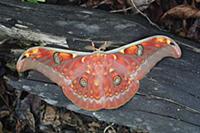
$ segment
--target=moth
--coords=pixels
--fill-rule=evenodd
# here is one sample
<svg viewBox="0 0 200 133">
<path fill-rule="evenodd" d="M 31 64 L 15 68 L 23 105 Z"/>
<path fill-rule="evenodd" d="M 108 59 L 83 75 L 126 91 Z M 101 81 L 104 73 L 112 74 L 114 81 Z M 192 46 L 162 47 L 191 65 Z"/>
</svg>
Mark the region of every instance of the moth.
<svg viewBox="0 0 200 133">
<path fill-rule="evenodd" d="M 40 72 L 61 87 L 63 92 L 65 96 L 69 99 L 76 105 L 82 109 L 93 111 L 104 109 L 115 109 L 125 104 L 135 95 L 139 88 L 139 82 L 152 68 L 160 60 L 165 57 L 170 57 L 179 58 L 181 55 L 181 50 L 177 43 L 170 38 L 162 35 L 156 35 L 158 36 L 153 36 L 137 41 L 131 43 L 115 49 L 107 51 L 103 51 L 99 50 L 92 52 L 85 52 L 61 49 L 56 48 L 44 47 L 33 47 L 25 51 L 20 57 L 18 61 L 16 66 L 18 72 L 23 72 L 29 70 L 35 70 Z"/>
</svg>

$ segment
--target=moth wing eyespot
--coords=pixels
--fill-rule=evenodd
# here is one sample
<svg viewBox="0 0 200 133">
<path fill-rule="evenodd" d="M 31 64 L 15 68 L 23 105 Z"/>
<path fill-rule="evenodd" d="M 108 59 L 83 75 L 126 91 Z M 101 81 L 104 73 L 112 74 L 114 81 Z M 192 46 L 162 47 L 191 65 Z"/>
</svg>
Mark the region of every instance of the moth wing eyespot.
<svg viewBox="0 0 200 133">
<path fill-rule="evenodd" d="M 138 49 L 137 52 L 137 56 L 142 56 L 144 49 L 145 48 L 141 45 L 137 45 Z"/>
<path fill-rule="evenodd" d="M 122 80 L 122 78 L 118 75 L 114 77 L 113 82 L 113 83 L 115 86 L 119 86 L 121 84 Z"/>
<path fill-rule="evenodd" d="M 82 87 L 87 87 L 88 83 L 88 82 L 85 78 L 81 77 L 83 78 L 80 78 L 79 83 L 81 86 Z"/>
<path fill-rule="evenodd" d="M 61 64 L 61 60 L 59 56 L 59 52 L 54 52 L 53 57 L 55 64 Z"/>
</svg>

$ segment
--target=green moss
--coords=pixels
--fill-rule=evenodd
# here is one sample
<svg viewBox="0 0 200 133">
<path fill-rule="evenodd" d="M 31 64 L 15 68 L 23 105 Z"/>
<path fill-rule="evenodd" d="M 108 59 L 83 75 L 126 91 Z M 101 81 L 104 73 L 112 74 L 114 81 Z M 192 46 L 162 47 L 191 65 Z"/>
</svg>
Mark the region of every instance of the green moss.
<svg viewBox="0 0 200 133">
<path fill-rule="evenodd" d="M 36 4 L 40 2 L 46 2 L 46 0 L 20 0 L 23 2 L 27 2 L 31 3 Z"/>
</svg>

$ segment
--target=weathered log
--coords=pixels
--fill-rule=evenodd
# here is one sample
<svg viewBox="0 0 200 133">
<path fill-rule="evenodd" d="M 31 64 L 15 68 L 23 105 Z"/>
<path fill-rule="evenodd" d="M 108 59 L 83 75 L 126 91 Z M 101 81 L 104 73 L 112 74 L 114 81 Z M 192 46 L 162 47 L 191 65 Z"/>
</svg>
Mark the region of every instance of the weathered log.
<svg viewBox="0 0 200 133">
<path fill-rule="evenodd" d="M 136 23 L 127 23 L 128 20 L 120 19 L 121 16 L 112 17 L 112 15 L 97 11 L 83 9 L 85 8 L 72 7 L 66 6 L 68 7 L 45 5 L 32 5 L 24 3 L 20 3 L 15 1 L 5 0 L 0 1 L 1 9 L 0 18 L 0 33 L 5 34 L 12 37 L 20 39 L 28 39 L 28 40 L 44 42 L 46 44 L 50 44 L 61 45 L 67 47 L 69 46 L 72 49 L 83 50 L 83 46 L 87 44 L 91 44 L 91 41 L 101 44 L 106 41 L 108 41 L 113 44 L 121 44 L 129 42 L 135 40 L 140 39 L 146 35 L 143 33 L 147 33 L 146 36 L 149 34 L 147 29 L 141 25 Z M 145 32 L 139 32 L 136 34 L 132 34 L 138 31 L 147 31 Z"/>
<path fill-rule="evenodd" d="M 131 127 L 135 129 L 143 129 L 150 132 L 154 132 L 158 133 L 162 132 L 166 133 L 171 132 L 181 133 L 190 132 L 200 132 L 200 90 L 200 65 L 199 46 L 193 42 L 175 37 L 174 38 L 180 45 L 183 51 L 183 55 L 181 59 L 177 60 L 171 59 L 166 59 L 160 62 L 141 82 L 141 86 L 139 91 L 137 94 L 129 103 L 118 109 L 112 110 L 103 110 L 95 112 L 90 112 L 81 110 L 65 98 L 60 88 L 46 79 L 46 78 L 35 72 L 30 72 L 28 77 L 17 80 L 7 77 L 7 83 L 11 85 L 15 88 L 22 91 L 24 90 L 31 93 L 39 96 L 48 103 L 56 106 L 63 107 L 81 113 L 95 117 L 100 120 L 117 123 Z M 66 6 L 66 7 L 47 5 L 31 5 L 29 4 L 16 2 L 12 0 L 0 0 L 0 32 L 8 36 L 20 39 L 21 38 L 34 41 L 41 41 L 54 47 L 60 46 L 63 47 L 68 45 L 70 49 L 85 50 L 85 45 L 90 45 L 91 41 L 98 43 L 99 45 L 106 40 L 113 44 L 108 49 L 120 46 L 129 42 L 143 38 L 155 34 L 165 34 L 155 30 L 152 30 L 148 24 L 144 26 L 138 23 L 146 23 L 138 19 L 133 21 L 132 20 L 137 17 L 129 18 L 119 15 L 107 14 L 106 12 L 95 10 L 89 10 L 82 8 Z M 25 36 L 30 32 L 29 36 Z M 44 38 L 39 35 L 45 36 Z"/>
</svg>

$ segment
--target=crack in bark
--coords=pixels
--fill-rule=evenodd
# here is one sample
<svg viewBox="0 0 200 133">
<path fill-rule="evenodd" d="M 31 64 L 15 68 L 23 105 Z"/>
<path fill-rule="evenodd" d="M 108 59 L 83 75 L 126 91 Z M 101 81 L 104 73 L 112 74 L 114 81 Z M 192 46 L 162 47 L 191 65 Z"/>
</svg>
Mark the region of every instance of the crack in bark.
<svg viewBox="0 0 200 133">
<path fill-rule="evenodd" d="M 156 99 L 156 100 L 160 100 L 167 101 L 167 102 L 175 104 L 185 109 L 186 110 L 191 112 L 194 113 L 200 114 L 200 111 L 197 110 L 183 104 L 179 103 L 174 100 L 168 98 L 156 96 L 157 95 L 151 95 L 153 94 L 149 95 L 145 94 L 146 93 L 137 92 L 136 95 L 145 96 L 149 98 Z"/>
<path fill-rule="evenodd" d="M 200 127 L 200 124 L 198 124 L 191 122 L 178 118 L 172 116 L 161 114 L 154 112 L 143 110 L 134 110 L 136 111 L 143 112 L 155 115 L 167 118 L 169 118 L 183 122 L 194 126 Z"/>
</svg>

